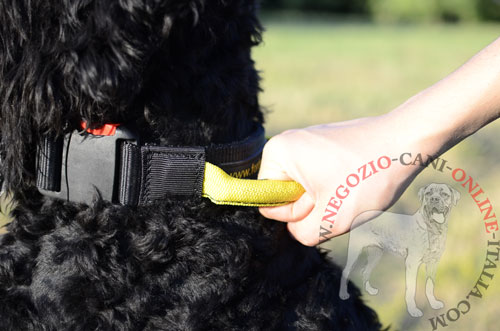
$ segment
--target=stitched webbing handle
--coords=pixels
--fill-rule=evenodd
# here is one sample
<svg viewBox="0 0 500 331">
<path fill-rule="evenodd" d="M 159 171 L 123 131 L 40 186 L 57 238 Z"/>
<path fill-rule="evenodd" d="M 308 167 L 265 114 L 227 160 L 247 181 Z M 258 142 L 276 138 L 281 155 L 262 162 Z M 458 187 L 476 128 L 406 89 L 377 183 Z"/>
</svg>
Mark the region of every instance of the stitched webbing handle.
<svg viewBox="0 0 500 331">
<path fill-rule="evenodd" d="M 213 203 L 221 205 L 251 206 L 255 207 L 274 206 L 283 205 L 298 200 L 306 190 L 298 183 L 294 181 L 264 180 L 259 180 L 239 179 L 228 175 L 221 169 L 210 163 L 206 162 L 205 166 L 203 188 L 202 196 L 210 199 Z"/>
</svg>

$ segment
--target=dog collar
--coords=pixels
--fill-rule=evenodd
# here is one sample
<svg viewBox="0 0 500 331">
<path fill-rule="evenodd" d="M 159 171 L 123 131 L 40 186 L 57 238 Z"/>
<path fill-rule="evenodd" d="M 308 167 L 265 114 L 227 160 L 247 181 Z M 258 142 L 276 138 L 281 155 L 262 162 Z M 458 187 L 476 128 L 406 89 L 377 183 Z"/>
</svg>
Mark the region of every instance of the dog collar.
<svg viewBox="0 0 500 331">
<path fill-rule="evenodd" d="M 261 153 L 266 141 L 263 127 L 258 124 L 252 134 L 244 140 L 227 144 L 215 144 L 203 147 L 195 146 L 178 147 L 141 144 L 140 137 L 128 126 L 116 124 L 108 124 L 103 127 L 82 132 L 74 131 L 58 139 L 44 138 L 38 149 L 37 158 L 37 186 L 39 191 L 46 196 L 76 202 L 90 204 L 98 190 L 102 199 L 115 203 L 134 206 L 150 204 L 167 198 L 186 199 L 205 197 L 218 204 L 250 206 L 271 206 L 283 204 L 298 199 L 303 192 L 303 188 L 295 182 L 261 181 L 239 179 L 255 176 L 260 166 Z"/>
</svg>

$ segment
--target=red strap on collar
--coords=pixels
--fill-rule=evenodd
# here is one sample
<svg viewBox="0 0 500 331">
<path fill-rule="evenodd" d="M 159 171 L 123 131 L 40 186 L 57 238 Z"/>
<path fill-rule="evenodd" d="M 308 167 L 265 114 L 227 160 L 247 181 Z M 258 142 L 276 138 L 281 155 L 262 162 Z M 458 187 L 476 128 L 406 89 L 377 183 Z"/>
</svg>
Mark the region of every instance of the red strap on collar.
<svg viewBox="0 0 500 331">
<path fill-rule="evenodd" d="M 87 129 L 86 132 L 87 132 L 94 135 L 107 136 L 114 136 L 116 132 L 116 128 L 122 124 L 106 124 L 101 127 L 93 129 L 87 127 L 87 122 L 82 120 L 81 125 L 82 129 L 88 128 Z"/>
</svg>

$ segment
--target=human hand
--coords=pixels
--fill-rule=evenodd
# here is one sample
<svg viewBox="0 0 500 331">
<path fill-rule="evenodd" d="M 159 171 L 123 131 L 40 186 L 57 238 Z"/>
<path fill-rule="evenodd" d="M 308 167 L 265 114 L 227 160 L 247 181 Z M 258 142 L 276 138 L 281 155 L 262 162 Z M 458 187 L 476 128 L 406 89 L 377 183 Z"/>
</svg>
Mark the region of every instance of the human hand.
<svg viewBox="0 0 500 331">
<path fill-rule="evenodd" d="M 350 231 L 354 219 L 368 211 L 382 211 L 390 207 L 399 197 L 423 167 L 416 165 L 404 165 L 397 159 L 408 153 L 436 157 L 500 116 L 500 37 L 447 77 L 411 98 L 390 113 L 381 116 L 287 131 L 271 139 L 264 149 L 259 178 L 288 180 L 292 179 L 302 184 L 306 191 L 298 201 L 284 206 L 260 208 L 262 215 L 272 219 L 287 222 L 290 233 L 303 244 L 312 246 L 331 237 Z M 357 218 L 356 224 L 363 222 L 363 218 Z"/>
<path fill-rule="evenodd" d="M 381 116 L 287 131 L 272 138 L 264 148 L 261 168 L 259 174 L 260 179 L 296 180 L 307 190 L 298 201 L 284 206 L 259 208 L 262 215 L 268 218 L 286 222 L 290 233 L 300 242 L 311 247 L 327 239 L 349 231 L 355 218 L 367 211 L 376 210 L 381 211 L 390 207 L 399 197 L 421 169 L 418 165 L 406 166 L 399 162 L 399 157 L 404 153 L 432 153 L 432 145 L 439 146 L 437 139 L 431 144 L 428 139 L 404 138 L 404 124 L 396 129 L 394 120 L 390 115 Z"/>
</svg>

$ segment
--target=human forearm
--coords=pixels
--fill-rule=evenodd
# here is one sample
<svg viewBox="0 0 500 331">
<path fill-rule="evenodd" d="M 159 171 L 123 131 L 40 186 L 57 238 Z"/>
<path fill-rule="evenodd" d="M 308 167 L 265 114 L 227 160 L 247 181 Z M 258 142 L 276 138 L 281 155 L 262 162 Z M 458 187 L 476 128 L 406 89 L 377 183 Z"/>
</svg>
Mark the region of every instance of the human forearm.
<svg viewBox="0 0 500 331">
<path fill-rule="evenodd" d="M 261 208 L 261 213 L 268 218 L 289 222 L 288 229 L 296 239 L 307 245 L 315 245 L 320 241 L 349 231 L 355 220 L 360 221 L 365 212 L 386 210 L 397 200 L 413 179 L 423 168 L 419 166 L 407 166 L 394 162 L 393 166 L 375 168 L 374 161 L 383 157 L 390 158 L 409 153 L 435 156 L 439 155 L 499 116 L 500 112 L 500 38 L 444 79 L 416 95 L 394 110 L 385 115 L 288 131 L 273 138 L 265 147 L 259 178 L 292 179 L 302 184 L 307 192 L 293 204 L 271 208 Z M 372 164 L 371 173 L 377 176 L 355 177 L 364 166 Z M 349 184 L 349 176 L 359 181 Z"/>
<path fill-rule="evenodd" d="M 389 125 L 403 131 L 405 137 L 409 137 L 410 141 L 405 142 L 410 145 L 415 144 L 427 149 L 429 153 L 438 154 L 443 152 L 488 123 L 498 118 L 500 114 L 500 37 L 472 58 L 462 66 L 442 80 L 411 98 L 393 111 L 386 115 Z"/>
</svg>

